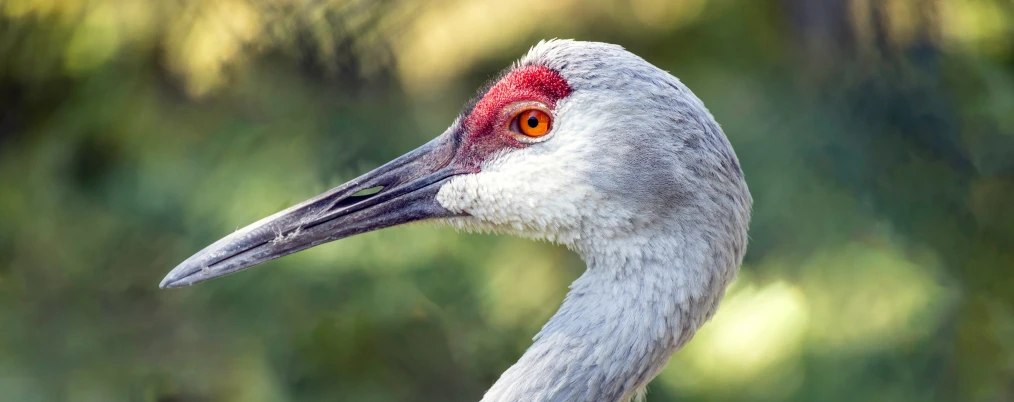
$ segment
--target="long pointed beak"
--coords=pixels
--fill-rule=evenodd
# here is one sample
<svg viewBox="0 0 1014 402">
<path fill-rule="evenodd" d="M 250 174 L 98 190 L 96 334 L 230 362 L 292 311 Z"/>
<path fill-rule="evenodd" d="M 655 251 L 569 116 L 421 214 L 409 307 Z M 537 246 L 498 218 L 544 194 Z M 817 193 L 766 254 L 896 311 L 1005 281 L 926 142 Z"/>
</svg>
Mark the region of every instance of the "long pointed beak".
<svg viewBox="0 0 1014 402">
<path fill-rule="evenodd" d="M 256 222 L 217 241 L 178 265 L 161 281 L 160 288 L 187 286 L 228 274 L 277 258 L 325 243 L 362 233 L 420 220 L 454 215 L 439 205 L 435 198 L 441 184 L 454 175 L 467 173 L 453 163 L 458 147 L 458 137 L 452 128 L 430 142 L 368 173 L 304 202 Z M 360 195 L 364 190 L 382 187 L 381 191 L 368 195 Z"/>
</svg>

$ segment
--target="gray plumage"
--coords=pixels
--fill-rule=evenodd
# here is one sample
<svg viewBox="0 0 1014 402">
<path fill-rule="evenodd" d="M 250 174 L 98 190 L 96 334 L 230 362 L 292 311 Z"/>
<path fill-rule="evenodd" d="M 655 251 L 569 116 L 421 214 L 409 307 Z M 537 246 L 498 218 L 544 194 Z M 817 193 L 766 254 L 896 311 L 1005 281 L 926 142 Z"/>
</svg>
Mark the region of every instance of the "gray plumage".
<svg viewBox="0 0 1014 402">
<path fill-rule="evenodd" d="M 486 126 L 464 124 L 461 117 L 433 141 L 349 182 L 232 233 L 188 258 L 165 277 L 160 287 L 187 286 L 247 268 L 304 249 L 357 234 L 420 220 L 429 220 L 468 230 L 492 231 L 557 242 L 577 251 L 588 265 L 585 273 L 574 282 L 560 309 L 541 330 L 526 353 L 500 377 L 482 399 L 486 402 L 618 402 L 637 397 L 670 359 L 715 312 L 728 284 L 735 278 L 745 252 L 752 200 L 732 147 L 703 103 L 679 80 L 620 47 L 601 43 L 554 40 L 535 45 L 513 68 L 534 67 L 559 90 L 552 106 L 531 87 L 520 88 L 521 99 L 488 99 L 514 103 L 480 109 L 489 120 Z M 518 133 L 510 119 L 536 110 L 553 123 L 539 137 Z M 362 190 L 379 186 L 384 189 L 371 195 L 357 195 Z"/>
<path fill-rule="evenodd" d="M 468 217 L 450 218 L 451 224 L 462 228 L 505 232 L 562 243 L 578 252 L 588 265 L 587 270 L 572 286 L 561 308 L 535 337 L 535 342 L 516 364 L 507 370 L 483 398 L 483 402 L 529 401 L 619 401 L 635 397 L 669 360 L 715 312 L 728 284 L 735 278 L 746 249 L 748 225 L 752 200 L 733 149 L 705 105 L 679 80 L 618 46 L 607 44 L 556 40 L 537 44 L 514 68 L 540 64 L 560 73 L 573 88 L 573 93 L 558 105 L 556 138 L 488 163 L 482 173 L 507 173 L 484 178 L 453 180 L 442 188 L 438 200 L 451 211 L 468 213 Z M 540 199 L 530 211 L 505 211 L 505 205 Z M 535 173 L 522 166 L 537 166 Z M 504 184 L 513 177 L 517 185 Z"/>
</svg>

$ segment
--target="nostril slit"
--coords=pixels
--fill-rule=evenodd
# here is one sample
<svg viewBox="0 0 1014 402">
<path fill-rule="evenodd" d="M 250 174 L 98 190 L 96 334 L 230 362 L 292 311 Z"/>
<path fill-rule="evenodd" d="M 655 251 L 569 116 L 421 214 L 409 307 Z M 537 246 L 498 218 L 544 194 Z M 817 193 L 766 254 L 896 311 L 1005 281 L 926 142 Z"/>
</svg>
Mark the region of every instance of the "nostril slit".
<svg viewBox="0 0 1014 402">
<path fill-rule="evenodd" d="M 378 193 L 384 189 L 384 186 L 377 186 L 369 188 L 360 191 L 350 196 L 351 197 L 365 197 L 374 195 Z"/>
<path fill-rule="evenodd" d="M 361 190 L 343 199 L 332 205 L 329 209 L 331 211 L 355 204 L 370 198 L 376 195 L 383 190 L 386 186 L 377 186 Z"/>
</svg>

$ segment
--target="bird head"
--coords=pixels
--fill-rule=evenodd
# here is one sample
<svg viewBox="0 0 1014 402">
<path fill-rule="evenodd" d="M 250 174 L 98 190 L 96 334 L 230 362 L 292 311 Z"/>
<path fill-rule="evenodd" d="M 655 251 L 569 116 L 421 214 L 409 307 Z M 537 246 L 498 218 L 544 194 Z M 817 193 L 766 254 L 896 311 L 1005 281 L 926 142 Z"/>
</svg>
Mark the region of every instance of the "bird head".
<svg viewBox="0 0 1014 402">
<path fill-rule="evenodd" d="M 204 281 L 330 241 L 414 221 L 429 220 L 468 230 L 501 232 L 560 243 L 579 251 L 587 260 L 605 256 L 628 259 L 620 250 L 635 250 L 639 247 L 679 247 L 664 240 L 690 235 L 739 261 L 744 251 L 751 199 L 734 152 L 714 119 L 697 97 L 674 77 L 620 47 L 601 43 L 555 40 L 540 43 L 475 97 L 444 133 L 419 148 L 349 182 L 232 233 L 184 261 L 166 276 L 161 287 L 177 287 Z M 363 191 L 380 187 L 380 191 L 367 195 Z"/>
</svg>

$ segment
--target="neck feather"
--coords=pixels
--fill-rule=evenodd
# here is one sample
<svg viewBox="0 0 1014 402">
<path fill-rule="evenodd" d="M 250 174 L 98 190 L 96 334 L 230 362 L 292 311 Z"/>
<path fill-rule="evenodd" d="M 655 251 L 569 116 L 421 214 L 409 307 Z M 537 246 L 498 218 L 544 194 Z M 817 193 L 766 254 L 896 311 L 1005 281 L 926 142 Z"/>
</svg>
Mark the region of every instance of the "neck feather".
<svg viewBox="0 0 1014 402">
<path fill-rule="evenodd" d="M 560 309 L 535 337 L 535 341 L 518 362 L 506 371 L 485 395 L 481 402 L 533 401 L 604 402 L 628 401 L 642 392 L 647 383 L 657 375 L 676 351 L 689 341 L 698 328 L 714 313 L 727 285 L 735 277 L 736 270 L 714 269 L 715 261 L 708 261 L 709 253 L 693 252 L 700 249 L 685 244 L 678 247 L 648 247 L 613 248 L 614 252 L 587 253 L 578 248 L 588 265 L 587 271 L 574 282 Z M 617 250 L 639 250 L 634 254 Z"/>
</svg>

